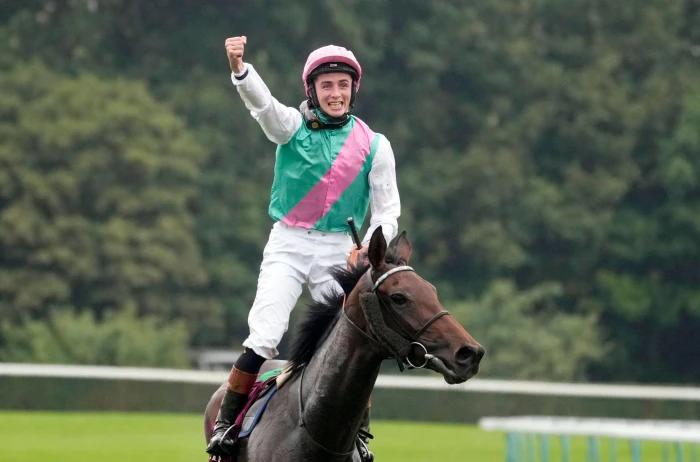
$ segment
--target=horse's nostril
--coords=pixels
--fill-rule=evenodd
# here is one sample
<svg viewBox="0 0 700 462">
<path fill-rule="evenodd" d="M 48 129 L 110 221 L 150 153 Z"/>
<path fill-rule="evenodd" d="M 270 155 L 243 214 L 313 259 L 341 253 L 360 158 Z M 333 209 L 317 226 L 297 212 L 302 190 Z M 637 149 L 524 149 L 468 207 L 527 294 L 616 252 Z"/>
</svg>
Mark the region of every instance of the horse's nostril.
<svg viewBox="0 0 700 462">
<path fill-rule="evenodd" d="M 477 364 L 481 361 L 486 351 L 481 346 L 475 347 L 470 346 L 466 346 L 459 349 L 456 354 L 456 359 L 457 363 L 463 364 L 467 364 L 471 361 Z"/>
</svg>

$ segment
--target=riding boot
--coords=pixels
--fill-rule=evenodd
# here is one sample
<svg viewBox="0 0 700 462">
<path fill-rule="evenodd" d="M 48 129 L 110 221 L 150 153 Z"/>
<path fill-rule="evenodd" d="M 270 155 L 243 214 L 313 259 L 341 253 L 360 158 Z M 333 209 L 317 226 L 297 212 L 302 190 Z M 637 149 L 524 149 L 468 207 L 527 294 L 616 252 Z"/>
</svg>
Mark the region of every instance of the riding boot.
<svg viewBox="0 0 700 462">
<path fill-rule="evenodd" d="M 255 382 L 258 373 L 252 374 L 240 370 L 234 367 L 231 372 L 228 379 L 228 387 L 223 398 L 219 412 L 217 416 L 213 433 L 206 450 L 209 454 L 216 455 L 227 455 L 233 453 L 237 439 L 237 435 L 229 435 L 231 429 L 235 422 L 237 417 L 247 402 L 248 394 Z"/>
<path fill-rule="evenodd" d="M 369 440 L 375 438 L 370 432 L 370 406 L 369 404 L 363 415 L 357 437 L 357 446 L 362 462 L 372 462 L 374 459 L 374 454 L 369 450 L 368 445 Z"/>
</svg>

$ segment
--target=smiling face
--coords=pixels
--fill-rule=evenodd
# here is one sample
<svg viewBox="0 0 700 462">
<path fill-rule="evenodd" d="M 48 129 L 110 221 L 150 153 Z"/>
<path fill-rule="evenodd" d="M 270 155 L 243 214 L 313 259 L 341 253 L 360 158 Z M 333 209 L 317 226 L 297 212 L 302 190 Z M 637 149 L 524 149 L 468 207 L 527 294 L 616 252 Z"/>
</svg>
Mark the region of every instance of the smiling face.
<svg viewBox="0 0 700 462">
<path fill-rule="evenodd" d="M 318 76 L 314 82 L 316 94 L 321 110 L 330 117 L 341 117 L 348 112 L 351 98 L 352 83 L 352 79 L 349 74 L 341 72 L 335 72 L 331 73 L 325 73 Z"/>
</svg>

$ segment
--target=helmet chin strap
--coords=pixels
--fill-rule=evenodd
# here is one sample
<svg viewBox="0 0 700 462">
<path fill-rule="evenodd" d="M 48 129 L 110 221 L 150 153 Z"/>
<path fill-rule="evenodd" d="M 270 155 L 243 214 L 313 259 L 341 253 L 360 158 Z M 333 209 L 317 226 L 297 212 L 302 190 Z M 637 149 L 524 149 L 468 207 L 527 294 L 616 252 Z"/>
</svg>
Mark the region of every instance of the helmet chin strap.
<svg viewBox="0 0 700 462">
<path fill-rule="evenodd" d="M 313 103 L 312 98 L 310 98 L 301 102 L 300 111 L 303 115 L 306 122 L 307 127 L 314 130 L 340 128 L 347 124 L 351 120 L 349 112 L 340 117 L 332 117 L 327 114 L 318 106 Z M 320 110 L 325 117 L 325 121 L 319 119 L 313 109 L 315 106 Z M 315 93 L 312 89 L 312 93 L 315 98 Z"/>
</svg>

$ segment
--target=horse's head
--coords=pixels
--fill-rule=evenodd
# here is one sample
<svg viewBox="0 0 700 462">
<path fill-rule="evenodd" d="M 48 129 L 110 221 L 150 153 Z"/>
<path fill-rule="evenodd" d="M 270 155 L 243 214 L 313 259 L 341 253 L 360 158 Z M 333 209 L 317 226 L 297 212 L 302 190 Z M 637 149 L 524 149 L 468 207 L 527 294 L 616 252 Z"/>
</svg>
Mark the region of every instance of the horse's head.
<svg viewBox="0 0 700 462">
<path fill-rule="evenodd" d="M 438 298 L 436 288 L 408 266 L 412 248 L 405 232 L 394 238 L 388 248 L 380 227 L 372 235 L 368 251 L 370 266 L 367 277 L 361 279 L 348 298 L 348 306 L 359 304 L 364 315 L 364 327 L 377 342 L 392 356 L 396 358 L 401 369 L 406 365 L 410 367 L 426 367 L 442 374 L 446 382 L 451 384 L 464 382 L 477 373 L 484 351 L 480 344 L 445 310 Z"/>
</svg>

